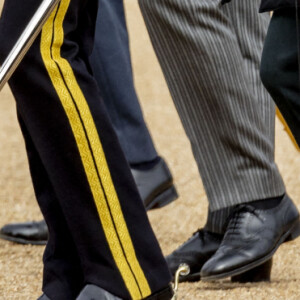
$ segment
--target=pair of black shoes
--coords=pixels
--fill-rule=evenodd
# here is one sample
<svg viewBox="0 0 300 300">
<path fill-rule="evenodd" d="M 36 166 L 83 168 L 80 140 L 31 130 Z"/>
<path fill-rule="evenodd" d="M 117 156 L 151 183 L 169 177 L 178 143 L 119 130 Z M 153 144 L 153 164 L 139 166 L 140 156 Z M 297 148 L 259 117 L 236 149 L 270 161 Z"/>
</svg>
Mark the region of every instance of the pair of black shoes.
<svg viewBox="0 0 300 300">
<path fill-rule="evenodd" d="M 77 300 L 122 300 L 122 299 L 110 293 L 95 285 L 89 284 L 88 286 L 87 284 L 76 299 Z M 171 286 L 169 286 L 162 290 L 149 296 L 149 297 L 145 298 L 145 300 L 170 300 L 172 299 L 174 294 Z M 37 300 L 53 300 L 44 294 Z"/>
<path fill-rule="evenodd" d="M 166 257 L 167 262 L 172 273 L 174 275 L 179 265 L 184 264 L 189 265 L 191 271 L 188 276 L 182 277 L 182 281 L 214 280 L 229 277 L 235 282 L 248 282 L 269 281 L 272 267 L 272 257 L 279 246 L 283 243 L 294 239 L 300 235 L 300 229 L 299 214 L 297 209 L 289 197 L 286 194 L 276 207 L 269 209 L 257 209 L 250 205 L 239 205 L 232 214 L 228 224 L 224 235 L 215 234 L 203 229 L 196 232 L 190 239 L 171 254 Z"/>
<path fill-rule="evenodd" d="M 300 235 L 300 227 L 299 214 L 297 209 L 289 197 L 285 195 L 278 205 L 273 208 L 265 209 L 258 209 L 250 205 L 238 205 L 230 218 L 224 235 L 215 234 L 203 229 L 198 231 L 185 243 L 170 255 L 166 257 L 167 263 L 174 277 L 180 265 L 185 264 L 189 266 L 190 272 L 187 276 L 181 277 L 181 281 L 214 280 L 229 277 L 235 282 L 248 282 L 269 281 L 271 272 L 272 262 L 272 257 L 280 245 L 285 242 L 293 240 Z M 88 284 L 78 297 L 77 300 L 120 300 L 119 298 L 98 287 Z M 173 290 L 171 286 L 145 299 L 148 300 L 171 300 L 173 296 Z M 51 300 L 44 295 L 38 300 Z"/>
<path fill-rule="evenodd" d="M 174 185 L 172 176 L 168 167 L 164 160 L 161 158 L 152 168 L 145 170 L 131 169 L 135 181 L 146 210 L 158 208 L 165 206 L 178 198 L 178 194 Z M 14 242 L 23 244 L 42 245 L 46 245 L 48 238 L 48 229 L 44 220 L 37 222 L 32 222 L 9 224 L 0 229 L 0 238 Z"/>
<path fill-rule="evenodd" d="M 186 276 L 179 278 L 180 282 L 193 282 L 201 280 L 200 272 L 203 266 L 217 251 L 223 239 L 223 235 L 216 234 L 203 229 L 196 231 L 191 238 L 166 258 L 169 267 L 174 277 L 177 269 L 181 264 L 187 264 L 190 268 L 190 273 Z M 270 279 L 272 264 L 272 258 L 260 266 L 242 274 L 231 277 L 231 282 L 237 282 L 241 283 L 252 282 L 269 281 Z"/>
</svg>

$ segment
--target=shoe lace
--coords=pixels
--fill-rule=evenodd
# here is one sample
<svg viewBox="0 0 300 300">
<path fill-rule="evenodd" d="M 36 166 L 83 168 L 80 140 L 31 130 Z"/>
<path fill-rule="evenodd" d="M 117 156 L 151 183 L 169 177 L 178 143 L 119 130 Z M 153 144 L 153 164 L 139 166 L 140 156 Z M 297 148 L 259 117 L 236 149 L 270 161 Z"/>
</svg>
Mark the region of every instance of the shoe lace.
<svg viewBox="0 0 300 300">
<path fill-rule="evenodd" d="M 241 224 L 243 223 L 242 220 L 244 219 L 244 215 L 248 213 L 254 214 L 256 217 L 260 218 L 260 217 L 256 210 L 253 206 L 245 204 L 241 204 L 243 205 L 238 205 L 230 214 L 227 219 L 225 223 L 226 229 L 226 236 L 230 236 L 230 239 L 232 239 L 239 235 L 240 231 L 241 227 L 242 228 Z"/>
</svg>

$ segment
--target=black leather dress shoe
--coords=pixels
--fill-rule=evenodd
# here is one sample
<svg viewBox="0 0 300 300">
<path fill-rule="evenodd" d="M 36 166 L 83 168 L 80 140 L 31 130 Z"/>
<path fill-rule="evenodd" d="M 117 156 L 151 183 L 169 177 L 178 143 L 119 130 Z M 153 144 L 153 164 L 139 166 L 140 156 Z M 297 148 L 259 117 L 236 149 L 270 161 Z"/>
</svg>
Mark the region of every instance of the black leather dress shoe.
<svg viewBox="0 0 300 300">
<path fill-rule="evenodd" d="M 187 264 L 190 268 L 190 273 L 184 277 L 180 277 L 178 281 L 183 282 L 187 281 L 192 282 L 201 280 L 200 271 L 202 267 L 217 251 L 223 239 L 223 235 L 210 232 L 204 229 L 200 229 L 186 242 L 168 256 L 166 258 L 171 273 L 174 277 L 176 271 L 181 264 Z M 250 270 L 252 271 L 232 278 L 232 282 L 246 282 L 269 281 L 271 272 L 272 259 L 264 264 L 258 269 Z"/>
<path fill-rule="evenodd" d="M 77 300 L 120 300 L 122 299 L 110 293 L 95 285 L 90 284 L 85 286 L 85 287 L 76 299 Z M 171 286 L 170 286 L 146 298 L 144 299 L 146 300 L 171 300 L 173 296 L 173 290 Z"/>
<path fill-rule="evenodd" d="M 202 267 L 200 275 L 203 280 L 215 280 L 237 275 L 243 273 L 261 265 L 273 257 L 275 252 L 282 243 L 288 240 L 292 240 L 300 235 L 300 229 L 299 212 L 289 197 L 286 194 L 277 207 L 264 210 L 255 209 L 252 205 L 239 205 L 231 217 L 221 244 L 216 253 Z"/>
<path fill-rule="evenodd" d="M 173 178 L 167 165 L 163 159 L 161 158 L 157 164 L 151 169 L 147 170 L 143 170 L 131 169 L 131 171 L 135 181 L 145 207 L 147 211 L 148 210 L 163 207 L 177 199 L 178 195 L 175 187 L 173 184 Z"/>
<path fill-rule="evenodd" d="M 48 231 L 46 223 L 43 221 L 38 222 L 33 222 L 21 223 L 9 224 L 0 229 L 0 238 L 14 242 L 22 244 L 43 245 L 47 244 L 48 236 Z"/>
<path fill-rule="evenodd" d="M 196 281 L 200 280 L 200 271 L 205 262 L 216 252 L 221 243 L 223 236 L 218 234 L 212 233 L 203 229 L 198 230 L 191 238 L 172 253 L 166 257 L 166 260 L 172 275 L 174 276 L 178 268 L 182 264 L 187 264 L 190 268 L 190 273 L 186 276 L 180 278 L 180 282 L 187 281 Z"/>
</svg>

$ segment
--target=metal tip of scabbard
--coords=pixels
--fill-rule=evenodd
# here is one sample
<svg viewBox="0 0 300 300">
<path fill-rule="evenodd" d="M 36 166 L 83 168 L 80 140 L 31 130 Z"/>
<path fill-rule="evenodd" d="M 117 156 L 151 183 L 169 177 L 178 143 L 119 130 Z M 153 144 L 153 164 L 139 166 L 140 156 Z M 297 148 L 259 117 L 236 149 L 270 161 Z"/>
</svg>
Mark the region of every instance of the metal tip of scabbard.
<svg viewBox="0 0 300 300">
<path fill-rule="evenodd" d="M 174 296 L 173 296 L 172 300 L 177 300 L 178 298 L 178 289 L 180 276 L 187 276 L 190 272 L 190 267 L 186 264 L 180 264 L 175 274 L 174 284 L 173 288 L 174 292 Z"/>
</svg>

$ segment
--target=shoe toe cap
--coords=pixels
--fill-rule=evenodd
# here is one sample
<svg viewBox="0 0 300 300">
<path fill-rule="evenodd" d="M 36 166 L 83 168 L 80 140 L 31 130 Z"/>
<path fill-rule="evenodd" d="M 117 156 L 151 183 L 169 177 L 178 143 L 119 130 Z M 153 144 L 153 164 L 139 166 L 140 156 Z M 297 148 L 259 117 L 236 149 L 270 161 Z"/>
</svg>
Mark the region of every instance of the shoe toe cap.
<svg viewBox="0 0 300 300">
<path fill-rule="evenodd" d="M 225 274 L 241 267 L 246 264 L 249 259 L 249 257 L 245 256 L 243 252 L 237 252 L 235 253 L 217 254 L 214 256 L 204 264 L 202 268 L 200 273 L 203 278 L 217 275 L 221 274 Z"/>
</svg>

